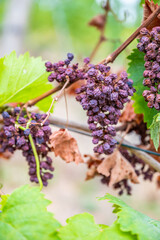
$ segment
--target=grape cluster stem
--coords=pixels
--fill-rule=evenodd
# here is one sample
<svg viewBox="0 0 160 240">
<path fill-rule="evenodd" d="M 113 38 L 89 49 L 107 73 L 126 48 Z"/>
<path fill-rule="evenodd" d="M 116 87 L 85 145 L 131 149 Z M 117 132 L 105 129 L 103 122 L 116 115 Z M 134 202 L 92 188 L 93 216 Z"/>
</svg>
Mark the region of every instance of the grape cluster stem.
<svg viewBox="0 0 160 240">
<path fill-rule="evenodd" d="M 46 121 L 49 117 L 50 116 L 50 112 L 52 108 L 55 101 L 59 101 L 58 100 L 63 93 L 63 92 L 68 84 L 69 82 L 69 78 L 67 78 L 67 80 L 61 89 L 58 95 L 54 98 L 53 99 L 48 111 L 47 111 L 46 115 L 47 114 L 46 118 L 44 120 L 41 124 L 43 126 Z"/>
<path fill-rule="evenodd" d="M 40 163 L 36 148 L 31 134 L 29 134 L 29 140 L 32 148 L 36 163 L 36 173 L 37 177 L 40 187 L 40 191 L 41 191 L 43 187 L 43 183 L 40 175 Z M 19 125 L 18 127 L 22 130 L 26 130 L 28 128 L 30 120 L 29 122 L 28 120 L 27 127 L 25 128 Z"/>
</svg>

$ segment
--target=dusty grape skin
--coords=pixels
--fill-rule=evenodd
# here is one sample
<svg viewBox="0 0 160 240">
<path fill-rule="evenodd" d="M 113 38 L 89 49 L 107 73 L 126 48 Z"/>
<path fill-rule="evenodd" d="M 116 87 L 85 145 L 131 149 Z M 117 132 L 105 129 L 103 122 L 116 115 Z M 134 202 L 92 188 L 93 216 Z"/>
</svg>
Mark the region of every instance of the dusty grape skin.
<svg viewBox="0 0 160 240">
<path fill-rule="evenodd" d="M 72 83 L 78 80 L 83 79 L 84 79 L 85 73 L 84 69 L 79 69 L 78 67 L 78 63 L 74 64 L 71 64 L 72 59 L 73 61 L 74 56 L 72 53 L 68 53 L 67 55 L 67 59 L 64 61 L 60 61 L 56 63 L 47 62 L 45 63 L 46 69 L 47 72 L 51 72 L 51 73 L 48 77 L 48 81 L 51 82 L 56 81 L 59 83 L 65 83 L 68 78 L 69 80 L 69 82 Z M 87 62 L 89 61 L 87 60 L 83 60 Z"/>
<path fill-rule="evenodd" d="M 22 113 L 19 117 L 17 116 L 20 112 L 20 108 L 16 108 L 7 112 L 3 112 L 2 114 L 4 122 L 4 126 L 0 129 L 0 152 L 11 151 L 9 152 L 13 153 L 18 149 L 22 151 L 22 155 L 25 157 L 29 167 L 30 181 L 38 183 L 36 172 L 36 164 L 35 159 L 29 139 L 29 133 L 32 137 L 39 157 L 40 162 L 40 172 L 41 176 L 44 186 L 47 186 L 48 180 L 54 177 L 52 173 L 54 169 L 52 166 L 52 159 L 47 156 L 50 150 L 49 143 L 49 137 L 52 133 L 47 121 L 46 126 L 36 125 L 33 123 L 41 123 L 45 118 L 46 114 L 33 113 L 31 114 L 32 120 L 30 125 L 28 129 L 24 130 L 17 127 L 15 129 L 15 125 L 17 117 L 18 117 L 18 123 L 21 124 L 25 129 L 28 119 L 27 114 Z M 41 164 L 42 160 L 44 164 Z M 26 115 L 26 117 L 23 116 Z"/>
<path fill-rule="evenodd" d="M 125 103 L 129 100 L 129 96 L 133 95 L 135 89 L 132 87 L 133 81 L 127 77 L 127 73 L 125 71 L 121 73 L 120 79 L 118 79 L 116 74 L 109 74 L 110 67 L 102 64 L 98 65 L 93 65 L 93 64 L 88 66 L 89 70 L 85 74 L 86 83 L 76 90 L 77 94 L 76 100 L 79 101 L 83 109 L 87 111 L 88 120 L 89 128 L 92 132 L 93 139 L 92 143 L 98 145 L 94 147 L 94 152 L 101 154 L 103 153 L 107 154 L 111 154 L 113 152 L 117 142 L 113 138 L 116 134 L 115 128 L 111 125 L 116 125 L 121 114 L 121 109 L 123 109 Z"/>
<path fill-rule="evenodd" d="M 142 37 L 140 39 L 140 43 L 138 43 L 137 48 L 141 51 L 145 53 L 145 57 L 144 58 L 145 62 L 144 67 L 145 65 L 145 70 L 143 74 L 144 78 L 143 83 L 144 86 L 149 88 L 150 94 L 146 94 L 146 90 L 144 90 L 143 94 L 144 100 L 149 103 L 146 105 L 150 108 L 155 108 L 156 110 L 160 110 L 160 106 L 159 97 L 156 96 L 159 95 L 160 91 L 159 83 L 160 83 L 160 33 L 160 29 L 159 27 L 155 27 L 150 31 L 149 31 L 145 28 L 141 29 L 140 34 L 141 32 Z"/>
</svg>

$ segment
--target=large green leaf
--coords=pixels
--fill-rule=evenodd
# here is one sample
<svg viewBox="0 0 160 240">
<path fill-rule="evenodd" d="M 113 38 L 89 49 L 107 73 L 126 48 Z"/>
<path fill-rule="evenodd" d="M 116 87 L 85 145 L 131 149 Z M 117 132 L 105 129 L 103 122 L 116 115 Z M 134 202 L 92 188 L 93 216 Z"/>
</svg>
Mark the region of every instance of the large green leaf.
<svg viewBox="0 0 160 240">
<path fill-rule="evenodd" d="M 154 220 L 147 216 L 133 209 L 119 199 L 109 194 L 107 194 L 107 195 L 99 199 L 102 200 L 108 199 L 111 203 L 113 203 L 114 208 L 115 208 L 113 212 L 118 216 L 117 222 L 120 226 L 120 230 L 124 232 L 130 232 L 134 235 L 136 235 L 138 240 L 159 240 L 160 238 L 160 221 L 158 221 Z"/>
<path fill-rule="evenodd" d="M 18 59 L 14 50 L 10 55 L 5 56 L 0 59 L 0 106 L 12 102 L 25 102 L 38 96 L 52 88 L 52 85 L 47 81 L 48 74 L 45 70 L 45 66 L 44 63 L 40 57 L 36 58 L 29 56 L 29 53 L 25 53 L 24 55 L 20 55 Z M 52 99 L 53 98 L 49 97 L 43 100 L 39 103 L 40 110 L 47 111 Z"/>
<path fill-rule="evenodd" d="M 42 239 L 49 240 L 59 239 L 56 237 L 55 239 L 56 234 L 56 230 L 60 225 L 53 217 L 52 213 L 47 212 L 46 207 L 49 205 L 50 201 L 45 199 L 43 194 L 40 191 L 38 187 L 30 187 L 26 185 L 19 188 L 12 193 L 3 204 L 2 213 L 0 213 L 0 240 L 38 240 Z"/>
<path fill-rule="evenodd" d="M 144 66 L 144 53 L 140 52 L 138 49 L 134 49 L 133 51 L 128 58 L 130 60 L 128 70 L 129 77 L 134 81 L 133 85 L 136 90 L 136 92 L 133 97 L 132 99 L 134 100 L 134 109 L 136 113 L 142 113 L 144 116 L 144 122 L 146 122 L 148 127 L 151 125 L 153 118 L 153 117 L 159 112 L 155 109 L 148 108 L 147 103 L 148 102 L 145 102 L 143 95 L 142 97 L 143 91 L 147 88 L 143 86 L 143 78 L 144 80 L 143 73 L 145 69 Z"/>
</svg>

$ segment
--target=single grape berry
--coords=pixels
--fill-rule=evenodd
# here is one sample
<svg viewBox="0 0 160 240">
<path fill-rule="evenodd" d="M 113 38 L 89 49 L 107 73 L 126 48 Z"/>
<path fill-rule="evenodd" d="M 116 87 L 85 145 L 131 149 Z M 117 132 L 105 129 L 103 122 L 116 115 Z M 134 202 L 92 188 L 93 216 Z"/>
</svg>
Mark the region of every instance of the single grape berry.
<svg viewBox="0 0 160 240">
<path fill-rule="evenodd" d="M 68 53 L 67 56 L 67 57 L 71 62 L 73 60 L 74 56 L 72 53 Z"/>
<path fill-rule="evenodd" d="M 10 118 L 10 116 L 8 112 L 5 111 L 2 113 L 2 117 L 5 119 L 6 118 Z"/>
</svg>

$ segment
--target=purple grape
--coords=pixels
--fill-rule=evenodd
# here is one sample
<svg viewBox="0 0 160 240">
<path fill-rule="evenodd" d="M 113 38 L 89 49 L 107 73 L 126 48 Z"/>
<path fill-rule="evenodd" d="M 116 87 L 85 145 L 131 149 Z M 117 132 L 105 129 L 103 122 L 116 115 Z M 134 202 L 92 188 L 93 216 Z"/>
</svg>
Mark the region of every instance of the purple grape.
<svg viewBox="0 0 160 240">
<path fill-rule="evenodd" d="M 116 74 L 112 74 L 108 75 L 108 72 L 111 68 L 103 64 L 97 65 L 89 64 L 87 67 L 89 68 L 85 75 L 86 83 L 77 91 L 78 97 L 77 95 L 76 100 L 80 102 L 84 110 L 87 110 L 89 128 L 92 132 L 93 140 L 92 139 L 93 144 L 100 144 L 94 147 L 94 152 L 101 154 L 103 153 L 108 154 L 112 153 L 117 142 L 113 138 L 116 134 L 115 128 L 112 125 L 118 124 L 117 123 L 121 113 L 119 109 L 123 109 L 124 105 L 129 99 L 128 97 L 133 95 L 136 90 L 132 87 L 133 81 L 127 77 L 127 72 L 122 72 L 119 80 Z"/>
<path fill-rule="evenodd" d="M 140 38 L 140 42 L 137 46 L 137 48 L 141 51 L 145 53 L 145 57 L 144 58 L 145 62 L 144 67 L 145 65 L 145 70 L 143 74 L 144 78 L 145 78 L 143 81 L 143 85 L 149 87 L 150 94 L 147 90 L 144 90 L 143 95 L 146 102 L 148 102 L 147 106 L 150 108 L 155 108 L 156 110 L 160 110 L 160 103 L 157 97 L 156 98 L 156 93 L 160 94 L 160 87 L 158 87 L 160 82 L 160 54 L 159 56 L 160 50 L 160 42 L 159 27 L 155 27 L 150 31 L 145 28 L 141 29 L 142 35 L 144 35 Z"/>
<path fill-rule="evenodd" d="M 25 136 L 29 136 L 30 132 L 30 129 L 26 129 L 25 131 L 24 129 L 24 134 Z"/>
<path fill-rule="evenodd" d="M 74 56 L 72 53 L 68 53 L 67 56 L 67 57 L 71 62 L 73 60 Z"/>
<path fill-rule="evenodd" d="M 42 180 L 44 185 L 47 186 L 48 182 L 54 175 L 49 172 L 53 172 L 54 168 L 52 166 L 52 159 L 46 155 L 50 152 L 49 138 L 51 134 L 51 128 L 47 125 L 50 123 L 46 121 L 46 125 L 42 127 L 40 123 L 45 119 L 46 115 L 47 114 L 32 113 L 31 116 L 33 120 L 31 122 L 28 129 L 23 130 L 14 126 L 17 121 L 17 116 L 20 112 L 20 108 L 15 108 L 8 112 L 6 111 L 2 113 L 4 124 L 0 132 L 0 152 L 3 152 L 7 150 L 12 153 L 18 149 L 22 151 L 22 155 L 25 157 L 29 167 L 30 181 L 38 183 L 36 172 L 36 164 L 35 159 L 31 145 L 29 139 L 29 135 L 31 134 L 39 157 L 40 163 L 40 172 Z M 18 121 L 19 125 L 23 124 L 23 128 L 25 128 L 28 121 L 29 120 L 27 114 L 24 112 L 22 112 L 19 117 Z"/>
<path fill-rule="evenodd" d="M 9 118 L 10 118 L 10 116 L 8 112 L 4 111 L 2 114 L 2 116 L 4 119 Z"/>
</svg>

